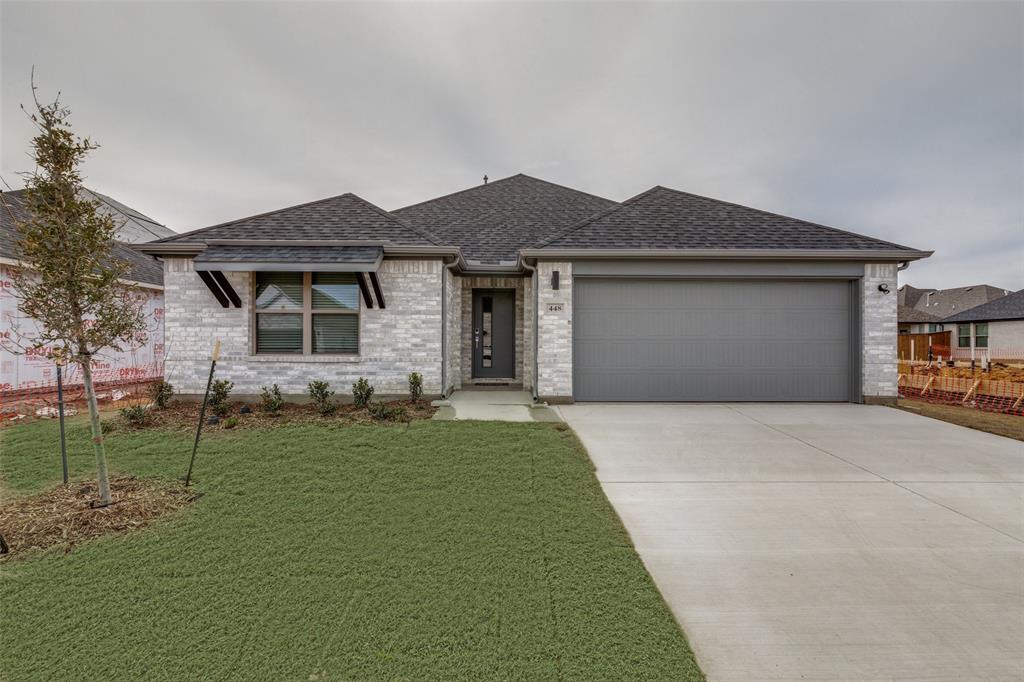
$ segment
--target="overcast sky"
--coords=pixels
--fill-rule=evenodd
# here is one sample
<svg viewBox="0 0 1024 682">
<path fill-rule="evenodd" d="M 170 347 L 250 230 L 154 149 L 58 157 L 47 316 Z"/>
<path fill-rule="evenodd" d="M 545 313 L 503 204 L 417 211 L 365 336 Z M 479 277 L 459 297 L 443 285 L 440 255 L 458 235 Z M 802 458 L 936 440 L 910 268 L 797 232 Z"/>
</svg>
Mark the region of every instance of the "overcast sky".
<svg viewBox="0 0 1024 682">
<path fill-rule="evenodd" d="M 905 283 L 942 288 L 982 283 L 1024 289 L 1024 2 L 1001 3 L 552 4 L 151 3 L 19 3 L 0 1 L 2 77 L 0 174 L 16 187 L 32 132 L 18 105 L 30 101 L 29 72 L 33 64 L 43 98 L 62 90 L 77 129 L 103 144 L 87 164 L 88 184 L 180 231 L 349 191 L 390 209 L 477 184 L 485 172 L 494 180 L 520 171 L 620 201 L 659 184 L 841 227 L 936 253 L 903 273 Z"/>
</svg>

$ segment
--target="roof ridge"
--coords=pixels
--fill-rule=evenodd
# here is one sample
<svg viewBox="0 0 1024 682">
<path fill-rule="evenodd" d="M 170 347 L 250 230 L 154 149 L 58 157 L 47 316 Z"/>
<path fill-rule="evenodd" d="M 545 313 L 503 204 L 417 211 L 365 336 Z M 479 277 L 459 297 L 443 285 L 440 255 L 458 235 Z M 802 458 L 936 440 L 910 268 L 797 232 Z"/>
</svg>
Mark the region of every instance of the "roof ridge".
<svg viewBox="0 0 1024 682">
<path fill-rule="evenodd" d="M 478 189 L 486 187 L 490 187 L 522 175 L 520 172 L 519 173 L 496 180 L 487 182 L 452 192 L 436 197 L 411 204 L 395 209 L 393 211 L 401 211 L 437 201 L 443 200 Z"/>
<path fill-rule="evenodd" d="M 362 197 L 352 192 L 348 192 L 339 196 L 339 198 L 349 196 L 364 204 L 381 215 L 411 230 L 436 245 L 443 245 L 438 238 L 431 233 L 423 229 L 409 223 Z"/>
<path fill-rule="evenodd" d="M 588 196 L 605 201 L 614 201 L 604 197 L 571 187 L 539 178 L 520 172 L 509 176 L 480 184 L 467 188 L 398 208 L 394 211 L 402 211 L 449 198 L 472 191 L 484 188 L 488 188 L 517 178 L 526 178 L 530 180 L 542 183 L 565 190 Z"/>
<path fill-rule="evenodd" d="M 838 233 L 866 239 L 900 249 L 911 250 L 909 247 L 873 237 L 803 219 L 752 207 L 746 205 L 715 198 L 667 187 L 660 188 L 682 195 L 719 203 L 783 219 L 796 221 L 804 224 Z"/>
<path fill-rule="evenodd" d="M 178 240 L 182 238 L 211 230 L 215 228 L 224 227 L 236 223 L 281 213 L 285 211 L 314 205 L 338 199 L 352 193 L 350 192 L 285 207 L 238 218 L 182 233 L 149 242 L 150 244 L 165 243 Z"/>
<path fill-rule="evenodd" d="M 659 185 L 655 186 L 623 201 L 615 204 L 592 215 L 556 234 L 548 237 L 535 243 L 535 248 L 541 248 L 593 222 L 598 219 L 615 212 L 651 193 L 659 189 L 666 189 Z"/>
</svg>

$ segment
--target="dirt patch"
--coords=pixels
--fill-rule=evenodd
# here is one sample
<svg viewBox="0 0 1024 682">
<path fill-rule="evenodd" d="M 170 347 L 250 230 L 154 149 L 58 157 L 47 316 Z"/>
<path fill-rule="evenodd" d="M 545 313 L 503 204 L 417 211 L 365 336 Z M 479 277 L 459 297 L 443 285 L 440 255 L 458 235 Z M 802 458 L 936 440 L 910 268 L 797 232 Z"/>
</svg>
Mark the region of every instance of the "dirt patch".
<svg viewBox="0 0 1024 682">
<path fill-rule="evenodd" d="M 1024 441 L 1024 417 L 983 411 L 969 407 L 931 403 L 919 400 L 899 398 L 897 408 L 932 418 L 1018 440 Z"/>
<path fill-rule="evenodd" d="M 232 404 L 227 414 L 219 418 L 216 424 L 204 423 L 203 428 L 204 432 L 212 430 L 232 430 L 302 424 L 338 425 L 353 424 L 393 424 L 432 418 L 438 408 L 431 406 L 429 401 L 400 400 L 383 403 L 389 407 L 404 409 L 404 417 L 395 420 L 383 421 L 373 418 L 366 408 L 358 408 L 351 404 L 339 405 L 334 413 L 329 415 L 320 415 L 312 404 L 296 404 L 286 403 L 276 415 L 261 410 L 260 405 Z M 154 408 L 147 411 L 146 420 L 142 427 L 129 424 L 120 416 L 103 427 L 108 430 L 128 431 L 139 428 L 158 428 L 168 430 L 195 431 L 201 405 L 199 403 L 178 401 L 170 404 L 165 408 Z M 242 407 L 248 407 L 251 412 L 243 413 Z M 212 414 L 207 410 L 207 419 Z"/>
<path fill-rule="evenodd" d="M 8 554 L 0 554 L 0 562 L 21 556 L 26 552 L 60 546 L 67 553 L 80 543 L 100 536 L 124 533 L 144 527 L 161 518 L 182 508 L 196 499 L 195 493 L 185 489 L 180 482 L 157 479 L 142 479 L 129 476 L 110 480 L 114 503 L 105 507 L 93 508 L 92 504 L 98 498 L 96 481 L 74 482 L 66 486 L 62 485 L 35 495 L 13 499 L 0 506 L 0 532 L 9 548 Z"/>
</svg>

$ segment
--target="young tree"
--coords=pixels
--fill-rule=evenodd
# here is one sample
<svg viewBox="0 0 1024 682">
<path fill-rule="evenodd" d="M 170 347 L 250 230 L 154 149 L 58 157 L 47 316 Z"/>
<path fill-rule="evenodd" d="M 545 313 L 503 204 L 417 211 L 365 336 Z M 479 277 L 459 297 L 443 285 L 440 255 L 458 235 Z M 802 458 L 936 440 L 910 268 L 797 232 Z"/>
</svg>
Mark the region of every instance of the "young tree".
<svg viewBox="0 0 1024 682">
<path fill-rule="evenodd" d="M 112 503 L 102 430 L 92 373 L 92 358 L 103 349 L 121 350 L 124 345 L 145 339 L 145 322 L 142 297 L 120 282 L 129 273 L 129 263 L 114 256 L 115 237 L 120 225 L 82 190 L 81 164 L 97 144 L 74 134 L 69 123 L 70 110 L 61 104 L 59 96 L 51 104 L 40 104 L 34 83 L 32 89 L 35 110 L 28 116 L 38 130 L 30 149 L 37 168 L 21 174 L 25 182 L 24 211 L 15 211 L 4 201 L 18 232 L 17 244 L 19 265 L 11 277 L 21 312 L 37 321 L 39 332 L 23 342 L 27 348 L 48 349 L 51 355 L 59 355 L 80 365 L 88 406 L 96 461 L 100 505 Z"/>
</svg>

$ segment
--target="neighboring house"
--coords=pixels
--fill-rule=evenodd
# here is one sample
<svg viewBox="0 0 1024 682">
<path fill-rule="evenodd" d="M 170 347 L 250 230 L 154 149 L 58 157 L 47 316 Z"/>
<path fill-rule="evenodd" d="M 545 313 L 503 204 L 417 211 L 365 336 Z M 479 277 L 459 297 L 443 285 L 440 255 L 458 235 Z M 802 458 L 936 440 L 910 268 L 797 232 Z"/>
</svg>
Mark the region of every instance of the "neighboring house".
<svg viewBox="0 0 1024 682">
<path fill-rule="evenodd" d="M 898 292 L 898 321 L 900 333 L 931 333 L 944 330 L 943 319 L 1007 295 L 1011 291 L 988 285 L 978 285 L 946 289 L 919 289 L 905 284 Z"/>
<path fill-rule="evenodd" d="M 941 317 L 934 315 L 922 310 L 898 303 L 897 311 L 898 329 L 899 334 L 922 333 L 931 333 L 942 331 Z"/>
<path fill-rule="evenodd" d="M 943 319 L 943 323 L 953 332 L 954 357 L 961 358 L 1024 359 L 1024 289 Z"/>
<path fill-rule="evenodd" d="M 255 396 L 262 386 L 278 383 L 285 394 L 304 394 L 310 380 L 327 380 L 343 395 L 358 377 L 366 377 L 381 395 L 404 395 L 410 371 L 422 373 L 425 393 L 436 395 L 479 383 L 520 384 L 546 401 L 766 401 L 771 400 L 890 401 L 896 398 L 896 277 L 899 264 L 931 255 L 892 243 L 659 186 L 620 203 L 520 174 L 389 212 L 350 193 L 228 222 L 137 247 L 165 261 L 167 376 L 181 393 L 200 395 L 204 389 L 214 340 L 223 342 L 217 375 L 234 381 L 237 395 Z"/>
<path fill-rule="evenodd" d="M 129 247 L 126 243 L 136 243 L 175 235 L 173 231 L 148 217 L 102 194 L 86 189 L 84 193 L 100 202 L 100 208 L 111 216 L 121 225 L 117 236 L 121 243 L 115 245 L 114 256 L 129 261 L 131 268 L 127 281 L 146 293 L 147 341 L 140 347 L 119 353 L 108 351 L 95 357 L 94 374 L 97 383 L 102 384 L 159 377 L 162 371 L 163 351 L 163 272 L 160 262 Z M 44 352 L 17 353 L 18 336 L 31 339 L 36 328 L 33 320 L 22 315 L 12 286 L 10 269 L 18 264 L 17 235 L 12 213 L 20 219 L 25 219 L 24 190 L 3 192 L 0 202 L 0 392 L 26 392 L 54 388 L 55 368 Z M 68 385 L 81 383 L 77 368 L 69 368 Z"/>
</svg>

